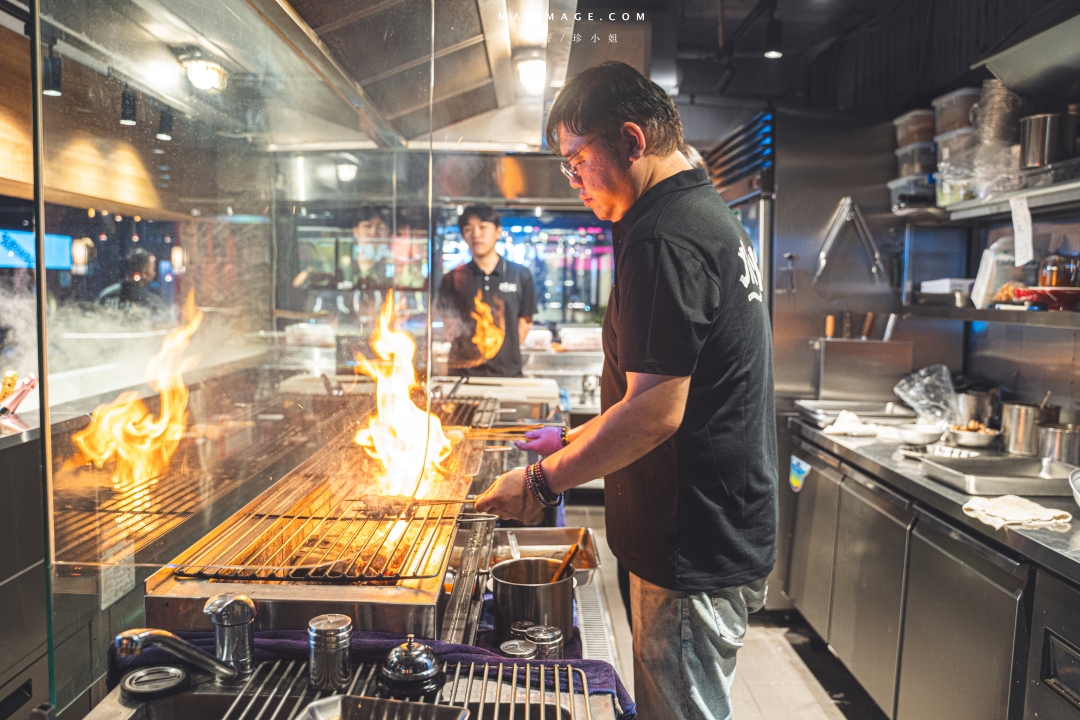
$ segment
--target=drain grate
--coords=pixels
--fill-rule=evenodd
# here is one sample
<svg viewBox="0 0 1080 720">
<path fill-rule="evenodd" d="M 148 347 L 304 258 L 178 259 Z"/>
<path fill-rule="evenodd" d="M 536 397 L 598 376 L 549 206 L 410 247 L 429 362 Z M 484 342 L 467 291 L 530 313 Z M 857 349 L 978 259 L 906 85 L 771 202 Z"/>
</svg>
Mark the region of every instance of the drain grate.
<svg viewBox="0 0 1080 720">
<path fill-rule="evenodd" d="M 604 593 L 598 575 L 594 573 L 590 583 L 577 585 L 575 596 L 579 618 L 579 630 L 581 634 L 583 658 L 606 661 L 617 668 L 621 667 L 617 660 L 613 630 L 608 615 L 605 611 L 606 603 Z"/>
</svg>

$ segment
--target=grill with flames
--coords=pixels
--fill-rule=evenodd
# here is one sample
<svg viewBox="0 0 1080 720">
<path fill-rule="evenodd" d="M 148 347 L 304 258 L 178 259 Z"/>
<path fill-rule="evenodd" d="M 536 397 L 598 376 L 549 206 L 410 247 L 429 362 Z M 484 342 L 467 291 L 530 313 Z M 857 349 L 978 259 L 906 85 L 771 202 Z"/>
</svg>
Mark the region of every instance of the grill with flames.
<svg viewBox="0 0 1080 720">
<path fill-rule="evenodd" d="M 464 638 L 478 572 L 490 552 L 493 521 L 461 513 L 471 480 L 478 470 L 485 440 L 470 438 L 467 428 L 450 429 L 449 425 L 489 426 L 497 414 L 497 401 L 440 401 L 427 408 L 413 399 L 418 387 L 413 361 L 416 345 L 408 334 L 394 328 L 394 295 L 389 292 L 371 342 L 375 358 L 358 358 L 360 371 L 375 381 L 375 411 L 356 429 L 347 429 L 147 581 L 147 622 L 179 630 L 205 626 L 200 603 L 230 582 L 260 605 L 260 626 L 269 628 L 304 627 L 312 615 L 335 610 L 356 618 L 356 626 L 434 636 L 438 625 L 449 627 L 450 637 Z M 183 467 L 169 469 L 181 440 L 195 430 L 187 425 L 187 389 L 180 375 L 195 363 L 183 354 L 201 318 L 189 297 L 185 325 L 170 333 L 151 365 L 152 383 L 160 394 L 160 411 L 155 417 L 137 397 L 124 395 L 96 410 L 89 426 L 72 438 L 82 457 L 68 463 L 69 476 L 111 476 L 109 492 L 97 489 L 93 508 L 61 508 L 57 524 L 58 547 L 66 560 L 78 559 L 86 547 L 88 564 L 114 556 L 109 543 L 134 554 L 244 481 L 223 482 L 209 491 L 194 484 Z M 458 559 L 450 600 L 443 596 L 452 554 Z M 444 623 L 434 611 L 456 607 L 455 619 Z"/>
</svg>

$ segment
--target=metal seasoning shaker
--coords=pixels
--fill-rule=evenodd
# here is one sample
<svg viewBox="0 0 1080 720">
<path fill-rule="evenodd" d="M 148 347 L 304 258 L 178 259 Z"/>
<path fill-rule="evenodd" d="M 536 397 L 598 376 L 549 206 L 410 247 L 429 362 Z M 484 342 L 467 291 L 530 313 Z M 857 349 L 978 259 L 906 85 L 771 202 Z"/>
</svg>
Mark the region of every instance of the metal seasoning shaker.
<svg viewBox="0 0 1080 720">
<path fill-rule="evenodd" d="M 537 649 L 536 660 L 562 659 L 563 655 L 564 643 L 562 630 L 556 627 L 542 626 L 536 625 L 527 630 L 527 640 L 535 644 Z"/>
<path fill-rule="evenodd" d="M 510 635 L 512 639 L 524 640 L 527 639 L 527 630 L 537 624 L 527 620 L 520 620 L 513 623 L 510 628 Z"/>
<path fill-rule="evenodd" d="M 515 660 L 525 660 L 537 658 L 538 649 L 535 643 L 525 639 L 513 639 L 500 644 L 500 650 L 501 654 L 506 657 Z"/>
<path fill-rule="evenodd" d="M 351 678 L 352 668 L 349 652 L 352 630 L 352 621 L 348 616 L 337 614 L 324 614 L 309 620 L 309 662 L 310 682 L 315 688 L 323 690 L 337 690 L 346 688 Z"/>
</svg>

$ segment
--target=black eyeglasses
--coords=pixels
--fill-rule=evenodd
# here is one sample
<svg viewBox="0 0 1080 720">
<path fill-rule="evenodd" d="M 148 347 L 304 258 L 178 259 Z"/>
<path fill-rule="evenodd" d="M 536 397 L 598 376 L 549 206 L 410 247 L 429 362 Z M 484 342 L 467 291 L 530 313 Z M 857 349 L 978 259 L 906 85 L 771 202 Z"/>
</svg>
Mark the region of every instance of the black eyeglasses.
<svg viewBox="0 0 1080 720">
<path fill-rule="evenodd" d="M 595 137 L 583 146 L 569 158 L 559 164 L 561 172 L 571 181 L 578 177 L 576 170 L 569 163 L 586 148 L 591 144 L 597 140 L 599 136 Z"/>
</svg>

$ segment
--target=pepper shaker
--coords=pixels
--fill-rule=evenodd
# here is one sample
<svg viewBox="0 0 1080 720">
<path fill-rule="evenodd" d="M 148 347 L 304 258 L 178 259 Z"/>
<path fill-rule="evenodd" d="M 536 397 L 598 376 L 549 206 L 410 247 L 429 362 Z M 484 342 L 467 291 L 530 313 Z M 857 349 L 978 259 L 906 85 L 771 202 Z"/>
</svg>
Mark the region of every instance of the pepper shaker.
<svg viewBox="0 0 1080 720">
<path fill-rule="evenodd" d="M 352 621 L 348 616 L 337 614 L 325 614 L 313 618 L 309 623 L 309 662 L 310 682 L 315 688 L 323 690 L 339 690 L 347 687 L 352 675 L 352 668 L 349 652 L 352 630 Z"/>
<path fill-rule="evenodd" d="M 563 659 L 563 634 L 561 628 L 536 625 L 527 630 L 527 639 L 536 645 L 537 651 L 536 659 L 540 660 Z"/>
</svg>

